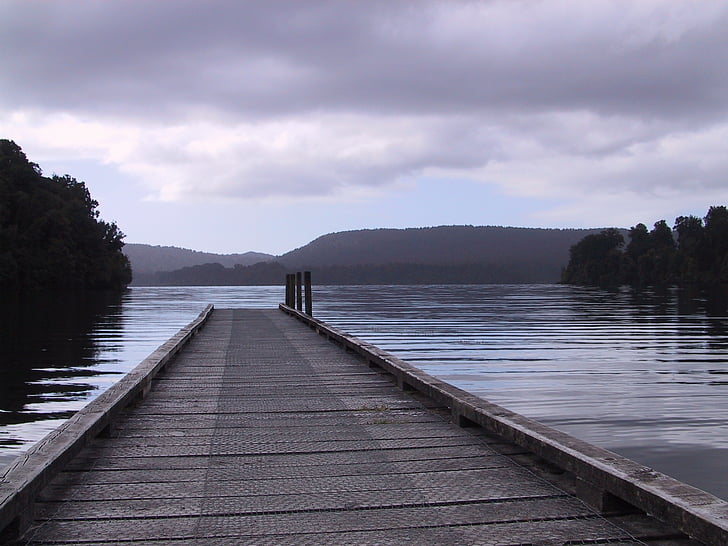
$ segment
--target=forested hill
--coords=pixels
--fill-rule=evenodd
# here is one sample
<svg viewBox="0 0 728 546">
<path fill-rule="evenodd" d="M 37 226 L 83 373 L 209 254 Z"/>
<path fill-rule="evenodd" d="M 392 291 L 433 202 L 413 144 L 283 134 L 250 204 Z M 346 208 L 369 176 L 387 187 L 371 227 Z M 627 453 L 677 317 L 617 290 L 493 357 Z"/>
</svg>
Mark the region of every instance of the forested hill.
<svg viewBox="0 0 728 546">
<path fill-rule="evenodd" d="M 132 277 L 129 262 L 121 251 L 124 235 L 115 224 L 99 220 L 96 201 L 92 199 L 84 183 L 69 176 L 44 177 L 38 165 L 29 161 L 19 146 L 12 141 L 0 139 L 0 288 L 12 289 L 83 288 L 116 289 L 126 286 Z"/>
<path fill-rule="evenodd" d="M 237 265 L 231 268 L 213 263 L 183 268 L 175 271 L 135 276 L 134 284 L 188 285 L 193 284 L 210 285 L 280 284 L 286 271 L 306 269 L 313 271 L 315 282 L 322 284 L 424 284 L 447 283 L 558 283 L 562 269 L 568 261 L 569 248 L 582 238 L 599 230 L 511 228 L 503 227 L 443 226 L 428 228 L 363 230 L 335 233 L 323 236 L 300 248 L 256 266 Z"/>
<path fill-rule="evenodd" d="M 332 266 L 402 264 L 457 265 L 483 263 L 502 265 L 518 263 L 529 263 L 555 272 L 558 280 L 558 273 L 568 260 L 570 246 L 585 236 L 599 230 L 549 229 L 485 226 L 441 226 L 425 228 L 361 230 L 335 233 L 325 235 L 300 248 L 280 256 L 277 260 L 287 266 Z"/>
<path fill-rule="evenodd" d="M 248 252 L 236 254 L 218 254 L 198 251 L 170 246 L 155 246 L 144 244 L 127 243 L 123 250 L 131 262 L 135 274 L 148 274 L 160 271 L 170 271 L 186 267 L 211 263 L 218 263 L 226 267 L 231 267 L 238 264 L 246 266 L 275 259 L 273 255 L 257 252 Z"/>
<path fill-rule="evenodd" d="M 629 242 L 625 245 L 624 234 L 612 228 L 587 236 L 571 248 L 569 262 L 563 273 L 562 281 L 571 284 L 598 285 L 615 285 L 626 284 L 642 286 L 691 285 L 715 286 L 728 284 L 728 208 L 724 205 L 710 206 L 704 219 L 693 215 L 676 217 L 673 229 L 663 220 L 657 221 L 651 231 L 641 222 L 628 231 Z"/>
</svg>

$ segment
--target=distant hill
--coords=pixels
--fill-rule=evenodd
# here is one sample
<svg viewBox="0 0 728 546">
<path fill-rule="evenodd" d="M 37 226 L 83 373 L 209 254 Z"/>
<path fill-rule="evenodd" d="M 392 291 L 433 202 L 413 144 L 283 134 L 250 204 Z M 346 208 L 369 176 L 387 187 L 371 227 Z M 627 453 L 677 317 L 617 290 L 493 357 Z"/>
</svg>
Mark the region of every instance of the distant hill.
<svg viewBox="0 0 728 546">
<path fill-rule="evenodd" d="M 570 247 L 587 235 L 601 231 L 597 229 L 549 229 L 485 226 L 441 226 L 426 228 L 360 230 L 335 233 L 322 236 L 302 247 L 278 257 L 277 261 L 289 267 L 314 266 L 338 266 L 404 264 L 445 265 L 484 264 L 503 265 L 528 263 L 551 272 L 554 280 L 558 280 L 558 274 L 568 261 Z"/>
<path fill-rule="evenodd" d="M 161 271 L 171 271 L 186 267 L 211 263 L 218 263 L 227 267 L 238 265 L 246 266 L 271 260 L 275 257 L 269 254 L 254 252 L 248 252 L 237 254 L 219 254 L 203 252 L 170 246 L 155 246 L 144 244 L 129 243 L 124 246 L 123 251 L 131 262 L 132 270 L 135 275 L 147 275 Z"/>
<path fill-rule="evenodd" d="M 568 262 L 570 247 L 589 234 L 598 233 L 600 229 L 545 229 L 502 227 L 441 226 L 428 228 L 358 230 L 325 235 L 302 247 L 277 257 L 268 257 L 266 265 L 225 267 L 219 260 L 205 260 L 211 263 L 188 266 L 176 270 L 135 277 L 134 284 L 187 285 L 222 285 L 281 284 L 285 271 L 309 269 L 318 284 L 424 284 L 447 283 L 553 283 L 559 281 L 561 272 Z"/>
</svg>

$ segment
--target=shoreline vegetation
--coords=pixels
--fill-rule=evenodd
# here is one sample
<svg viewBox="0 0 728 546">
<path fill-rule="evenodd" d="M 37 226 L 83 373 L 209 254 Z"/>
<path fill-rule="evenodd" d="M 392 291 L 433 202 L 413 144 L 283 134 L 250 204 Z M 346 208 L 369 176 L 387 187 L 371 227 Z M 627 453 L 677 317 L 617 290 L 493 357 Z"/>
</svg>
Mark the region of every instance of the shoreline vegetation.
<svg viewBox="0 0 728 546">
<path fill-rule="evenodd" d="M 392 263 L 388 264 L 354 265 L 304 266 L 293 269 L 311 271 L 317 285 L 420 285 L 443 284 L 545 284 L 554 283 L 544 276 L 552 272 L 544 273 L 542 265 L 530 263 L 514 264 L 472 263 L 447 265 L 439 264 Z M 292 269 L 276 261 L 244 266 L 225 267 L 217 262 L 186 267 L 172 271 L 163 271 L 147 274 L 135 274 L 132 286 L 247 286 L 278 285 Z"/>
<path fill-rule="evenodd" d="M 85 184 L 68 175 L 45 177 L 38 165 L 29 161 L 19 146 L 11 140 L 0 139 L 0 289 L 21 290 L 65 289 L 102 289 L 121 290 L 131 282 L 131 269 L 129 261 L 122 251 L 124 235 L 113 221 L 109 223 L 99 219 L 98 204 L 91 196 Z"/>
<path fill-rule="evenodd" d="M 455 225 L 420 228 L 390 229 L 365 229 L 326 234 L 301 247 L 279 256 L 268 255 L 253 262 L 260 254 L 213 255 L 182 249 L 134 244 L 127 245 L 124 250 L 130 258 L 134 272 L 133 286 L 208 285 L 227 286 L 280 284 L 286 273 L 293 271 L 311 270 L 317 284 L 534 284 L 557 283 L 568 256 L 569 248 L 586 235 L 599 233 L 600 229 L 566 229 Z"/>
<path fill-rule="evenodd" d="M 255 252 L 231 255 L 218 255 L 175 248 L 137 244 L 124 251 L 124 235 L 115 223 L 100 220 L 96 202 L 83 183 L 68 175 L 45 177 L 38 165 L 29 161 L 20 147 L 12 140 L 0 139 L 0 290 L 92 289 L 119 290 L 129 286 L 231 286 L 276 285 L 292 270 L 311 270 L 318 284 L 340 285 L 469 284 L 549 284 L 559 282 L 565 284 L 595 286 L 620 286 L 724 285 L 728 283 L 728 209 L 724 206 L 711 206 L 705 217 L 678 216 L 672 228 L 662 219 L 650 230 L 641 222 L 628 230 L 613 228 L 588 230 L 502 227 L 498 226 L 442 226 L 423 228 L 360 230 L 326 234 L 304 246 L 279 256 Z"/>
<path fill-rule="evenodd" d="M 625 239 L 621 231 L 614 228 L 606 229 L 597 234 L 590 234 L 571 247 L 569 263 L 562 273 L 562 283 L 578 285 L 607 286 L 622 285 L 645 286 L 692 285 L 712 286 L 728 283 L 728 209 L 724 206 L 711 206 L 704 218 L 693 216 L 679 216 L 671 229 L 665 220 L 657 221 L 650 232 L 642 222 L 636 225 L 628 231 L 629 243 L 625 244 Z"/>
</svg>

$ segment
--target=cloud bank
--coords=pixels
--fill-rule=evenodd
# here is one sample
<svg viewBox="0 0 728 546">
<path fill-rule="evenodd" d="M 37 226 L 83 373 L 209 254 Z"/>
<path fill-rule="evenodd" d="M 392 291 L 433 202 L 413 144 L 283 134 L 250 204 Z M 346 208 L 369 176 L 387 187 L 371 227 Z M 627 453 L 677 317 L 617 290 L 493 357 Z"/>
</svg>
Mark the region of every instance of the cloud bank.
<svg viewBox="0 0 728 546">
<path fill-rule="evenodd" d="M 578 223 L 608 207 L 641 211 L 652 205 L 725 201 L 728 178 L 728 32 L 728 6 L 723 2 L 680 3 L 669 1 L 398 1 L 215 1 L 97 2 L 76 0 L 38 4 L 17 0 L 0 5 L 0 126 L 4 135 L 49 157 L 68 154 L 111 164 L 143 181 L 151 198 L 176 201 L 204 198 L 254 200 L 317 198 L 358 199 L 423 176 L 481 181 L 509 194 L 562 200 L 564 204 L 543 214 Z"/>
</svg>

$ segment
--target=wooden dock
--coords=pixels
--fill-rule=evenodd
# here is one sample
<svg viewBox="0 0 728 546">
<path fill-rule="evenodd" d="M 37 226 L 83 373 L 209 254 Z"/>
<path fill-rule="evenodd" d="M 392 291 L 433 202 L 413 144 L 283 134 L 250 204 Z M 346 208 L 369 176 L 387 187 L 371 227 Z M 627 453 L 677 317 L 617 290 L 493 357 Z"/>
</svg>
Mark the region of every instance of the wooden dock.
<svg viewBox="0 0 728 546">
<path fill-rule="evenodd" d="M 120 408 L 112 418 L 93 416 L 95 431 L 78 449 L 64 448 L 60 457 L 52 439 L 6 475 L 5 503 L 22 516 L 34 500 L 31 525 L 15 526 L 23 533 L 17 544 L 323 544 L 619 544 L 688 545 L 699 544 L 673 528 L 623 503 L 614 503 L 599 513 L 574 496 L 582 479 L 543 461 L 540 457 L 480 427 L 464 428 L 450 422 L 453 410 L 411 388 L 383 367 L 342 346 L 335 333 L 323 337 L 319 323 L 309 321 L 310 328 L 278 310 L 216 310 L 199 334 L 185 337 L 186 346 L 150 384 L 134 387 L 146 396 Z M 50 459 L 68 458 L 54 477 L 32 483 L 40 490 L 21 502 L 11 498 L 23 471 L 30 475 L 52 462 L 33 463 L 46 449 Z M 71 422 L 66 434 L 83 425 Z M 121 396 L 111 392 L 105 405 Z M 475 424 L 464 416 L 459 424 Z"/>
</svg>

